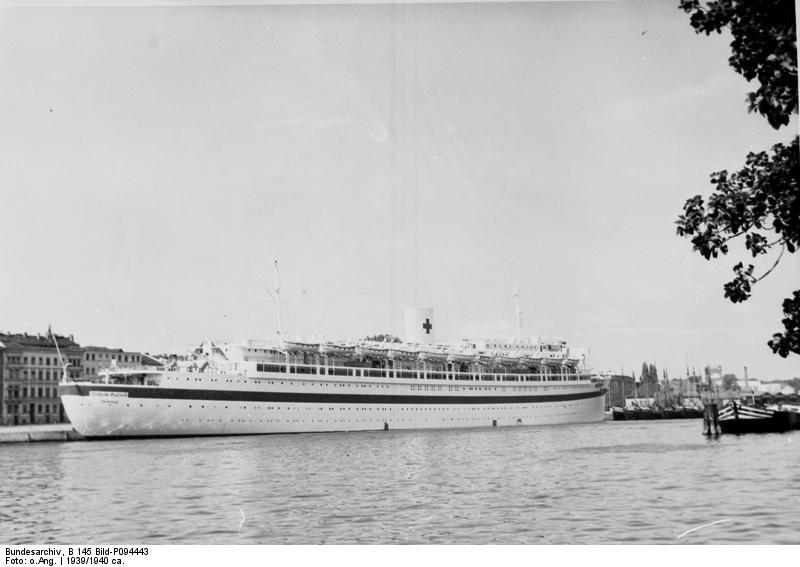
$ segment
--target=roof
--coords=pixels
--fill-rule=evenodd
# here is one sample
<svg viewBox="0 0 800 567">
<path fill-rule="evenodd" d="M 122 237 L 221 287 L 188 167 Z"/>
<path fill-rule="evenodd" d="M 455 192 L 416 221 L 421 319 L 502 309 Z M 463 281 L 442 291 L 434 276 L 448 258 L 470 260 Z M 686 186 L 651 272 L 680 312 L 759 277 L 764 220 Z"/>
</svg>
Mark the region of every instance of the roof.
<svg viewBox="0 0 800 567">
<path fill-rule="evenodd" d="M 120 348 L 112 348 L 100 346 L 85 346 L 84 349 L 85 351 L 96 352 L 116 353 L 135 354 L 139 354 L 138 352 L 130 351 L 126 351 Z"/>
<path fill-rule="evenodd" d="M 0 333 L 0 342 L 5 344 L 6 348 L 21 347 L 30 347 L 55 348 L 54 342 L 46 336 L 23 333 Z M 69 347 L 79 347 L 80 345 L 70 338 L 59 335 L 55 335 L 58 342 L 58 346 L 62 348 Z"/>
</svg>

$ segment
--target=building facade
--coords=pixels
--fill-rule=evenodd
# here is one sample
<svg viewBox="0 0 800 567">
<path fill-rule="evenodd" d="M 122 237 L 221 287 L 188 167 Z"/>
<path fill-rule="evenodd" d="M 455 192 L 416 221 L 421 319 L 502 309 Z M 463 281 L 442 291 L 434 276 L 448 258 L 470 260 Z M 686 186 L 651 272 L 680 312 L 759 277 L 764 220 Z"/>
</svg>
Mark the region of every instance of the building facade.
<svg viewBox="0 0 800 567">
<path fill-rule="evenodd" d="M 721 366 L 710 366 L 705 369 L 706 376 L 710 381 L 712 385 L 717 386 L 722 386 L 722 377 L 723 375 Z"/>
<path fill-rule="evenodd" d="M 0 333 L 0 425 L 20 425 L 65 422 L 66 417 L 58 395 L 58 384 L 64 371 L 61 365 L 53 338 L 39 335 Z M 83 349 L 70 337 L 56 336 L 63 360 L 67 364 L 66 371 L 69 378 L 77 381 L 82 375 Z"/>
<path fill-rule="evenodd" d="M 794 389 L 787 382 L 781 381 L 765 381 L 750 378 L 746 387 L 743 381 L 739 383 L 743 395 L 749 395 L 753 393 L 756 395 L 764 393 L 775 395 L 779 394 L 788 395 L 794 393 Z"/>
<path fill-rule="evenodd" d="M 634 378 L 630 376 L 620 375 L 603 375 L 603 377 L 607 391 L 606 400 L 606 410 L 615 407 L 625 407 L 625 400 L 635 396 L 636 387 Z"/>
<path fill-rule="evenodd" d="M 669 382 L 669 394 L 672 399 L 677 401 L 689 398 L 699 398 L 702 389 L 701 386 L 701 380 L 699 376 L 690 376 L 692 377 L 677 379 L 671 379 Z"/>
<path fill-rule="evenodd" d="M 85 346 L 83 356 L 83 373 L 82 378 L 85 380 L 92 380 L 96 378 L 99 373 L 113 366 L 120 368 L 133 368 L 142 366 L 142 354 L 135 352 L 129 352 L 122 349 L 113 349 L 105 347 L 95 346 Z"/>
</svg>

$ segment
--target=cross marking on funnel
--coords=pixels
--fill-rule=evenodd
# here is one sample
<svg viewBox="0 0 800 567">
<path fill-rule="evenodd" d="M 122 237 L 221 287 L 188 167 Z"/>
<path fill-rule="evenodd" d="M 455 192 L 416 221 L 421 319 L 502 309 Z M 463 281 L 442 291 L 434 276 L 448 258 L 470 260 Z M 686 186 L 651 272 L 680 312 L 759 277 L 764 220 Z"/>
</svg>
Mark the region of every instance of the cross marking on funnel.
<svg viewBox="0 0 800 567">
<path fill-rule="evenodd" d="M 429 318 L 426 318 L 426 319 L 422 326 L 426 331 L 426 334 L 430 334 L 431 328 L 432 330 L 432 325 L 430 322 Z"/>
</svg>

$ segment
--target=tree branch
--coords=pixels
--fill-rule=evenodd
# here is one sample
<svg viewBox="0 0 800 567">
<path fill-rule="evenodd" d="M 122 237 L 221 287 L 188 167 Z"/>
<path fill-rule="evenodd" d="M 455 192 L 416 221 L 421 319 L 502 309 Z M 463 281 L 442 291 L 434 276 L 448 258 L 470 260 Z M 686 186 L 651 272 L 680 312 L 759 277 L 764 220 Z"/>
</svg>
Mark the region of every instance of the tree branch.
<svg viewBox="0 0 800 567">
<path fill-rule="evenodd" d="M 771 268 L 761 276 L 753 281 L 754 284 L 762 280 L 773 271 L 780 261 L 785 250 L 785 245 L 782 245 L 780 254 Z"/>
</svg>

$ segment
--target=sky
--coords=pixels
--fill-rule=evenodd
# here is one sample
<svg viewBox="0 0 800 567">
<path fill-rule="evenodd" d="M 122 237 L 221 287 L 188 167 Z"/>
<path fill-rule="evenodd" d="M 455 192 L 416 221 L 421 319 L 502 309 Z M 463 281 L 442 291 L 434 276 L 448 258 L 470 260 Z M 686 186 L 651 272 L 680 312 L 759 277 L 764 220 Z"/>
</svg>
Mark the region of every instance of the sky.
<svg viewBox="0 0 800 567">
<path fill-rule="evenodd" d="M 437 339 L 515 333 L 513 275 L 516 270 L 525 335 L 556 336 L 587 349 L 594 369 L 638 374 L 644 361 L 682 377 L 689 366 L 721 365 L 724 371 L 767 380 L 800 376 L 800 359 L 774 356 L 765 343 L 781 327 L 782 299 L 800 286 L 799 257 L 788 255 L 745 304 L 733 305 L 722 296 L 734 264 L 747 258 L 738 244 L 727 257 L 708 263 L 675 234 L 675 222 L 689 196 L 711 194 L 710 172 L 741 167 L 748 151 L 760 151 L 797 134 L 797 121 L 778 131 L 746 110 L 745 94 L 754 88 L 728 66 L 730 36 L 697 36 L 674 1 L 380 5 L 153 6 L 0 8 L 0 331 L 73 334 L 79 343 L 151 352 L 178 352 L 204 339 L 275 338 L 272 258 L 279 259 L 283 327 L 301 338 L 354 338 L 383 332 L 403 335 L 404 306 L 434 307 Z"/>
</svg>

